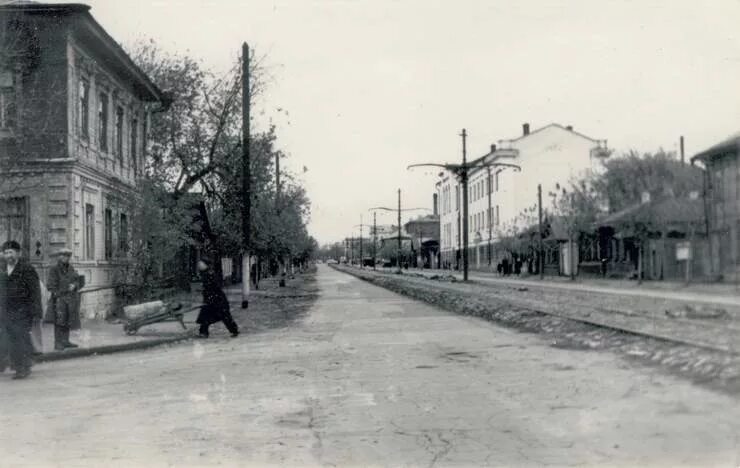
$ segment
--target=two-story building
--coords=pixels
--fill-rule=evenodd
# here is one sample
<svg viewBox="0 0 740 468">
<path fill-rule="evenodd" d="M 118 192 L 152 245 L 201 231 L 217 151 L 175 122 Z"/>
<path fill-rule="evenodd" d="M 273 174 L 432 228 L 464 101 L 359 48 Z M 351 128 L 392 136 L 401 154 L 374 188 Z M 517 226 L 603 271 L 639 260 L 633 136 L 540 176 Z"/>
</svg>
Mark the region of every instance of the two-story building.
<svg viewBox="0 0 740 468">
<path fill-rule="evenodd" d="M 113 286 L 129 263 L 135 203 L 138 199 L 137 182 L 143 176 L 148 124 L 151 113 L 161 107 L 164 100 L 162 93 L 91 15 L 88 5 L 24 3 L 0 5 L 0 22 L 4 52 L 0 66 L 0 172 L 0 241 L 15 239 L 21 243 L 25 254 L 44 277 L 56 250 L 67 247 L 73 250 L 73 266 L 87 278 L 81 311 L 87 316 L 102 315 L 108 312 L 114 300 Z"/>
</svg>

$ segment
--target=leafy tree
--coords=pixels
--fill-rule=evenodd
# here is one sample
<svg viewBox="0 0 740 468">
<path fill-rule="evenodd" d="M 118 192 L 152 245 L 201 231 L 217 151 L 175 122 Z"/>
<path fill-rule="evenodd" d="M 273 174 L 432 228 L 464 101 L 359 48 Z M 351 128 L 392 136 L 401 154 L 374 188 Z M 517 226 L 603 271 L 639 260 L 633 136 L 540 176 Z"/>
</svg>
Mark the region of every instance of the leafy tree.
<svg viewBox="0 0 740 468">
<path fill-rule="evenodd" d="M 173 102 L 169 111 L 155 115 L 150 134 L 152 142 L 146 173 L 154 195 L 151 199 L 166 205 L 171 216 L 159 225 L 158 237 L 179 242 L 192 242 L 192 236 L 184 235 L 193 221 L 189 211 L 193 204 L 192 195 L 195 191 L 206 204 L 212 222 L 204 243 L 214 256 L 240 256 L 242 249 L 241 222 L 242 190 L 241 172 L 242 162 L 241 137 L 241 68 L 239 59 L 228 73 L 217 75 L 189 56 L 166 53 L 151 41 L 137 44 L 133 53 L 135 61 L 164 89 L 170 91 Z M 290 257 L 303 257 L 314 248 L 305 228 L 310 213 L 309 200 L 304 190 L 287 171 L 280 175 L 285 180 L 278 203 L 274 159 L 286 156 L 276 148 L 276 128 L 270 127 L 266 132 L 253 132 L 250 138 L 251 172 L 251 252 L 263 260 Z M 266 73 L 261 59 L 251 58 L 249 100 L 255 101 L 260 95 L 266 82 Z"/>
<path fill-rule="evenodd" d="M 578 250 L 576 246 L 583 233 L 592 231 L 599 212 L 599 193 L 594 189 L 594 178 L 585 178 L 580 180 L 573 180 L 566 186 L 556 185 L 556 191 L 549 194 L 552 200 L 554 215 L 559 217 L 562 221 L 567 233 L 570 248 L 571 264 L 571 279 L 575 280 L 575 272 L 578 261 Z"/>
<path fill-rule="evenodd" d="M 636 151 L 632 150 L 621 156 L 608 159 L 604 163 L 605 171 L 599 176 L 592 179 L 593 189 L 607 206 L 609 212 L 616 212 L 640 202 L 644 192 L 649 192 L 653 199 L 668 191 L 677 197 L 687 197 L 691 191 L 700 191 L 702 187 L 701 171 L 697 168 L 683 163 L 677 159 L 675 153 L 665 151 L 661 149 L 655 153 L 645 153 L 641 155 Z"/>
</svg>

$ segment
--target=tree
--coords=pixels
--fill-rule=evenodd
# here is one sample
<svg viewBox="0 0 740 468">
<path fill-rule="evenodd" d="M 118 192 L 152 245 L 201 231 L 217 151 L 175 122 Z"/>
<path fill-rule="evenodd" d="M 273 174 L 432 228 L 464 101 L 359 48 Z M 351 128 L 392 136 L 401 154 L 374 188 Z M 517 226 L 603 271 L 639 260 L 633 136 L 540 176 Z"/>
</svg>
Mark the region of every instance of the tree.
<svg viewBox="0 0 740 468">
<path fill-rule="evenodd" d="M 224 74 L 216 74 L 188 55 L 170 54 L 159 48 L 154 41 L 136 43 L 131 52 L 134 61 L 162 88 L 166 90 L 172 102 L 167 112 L 154 114 L 149 134 L 151 144 L 147 155 L 146 176 L 147 199 L 138 212 L 143 220 L 150 209 L 161 210 L 163 222 L 148 224 L 140 240 L 143 245 L 160 244 L 172 246 L 171 242 L 186 244 L 193 242 L 192 236 L 188 235 L 193 222 L 192 209 L 195 197 L 204 202 L 211 212 L 223 217 L 227 215 L 238 216 L 241 203 L 241 71 L 240 60 L 235 60 L 234 66 Z M 269 185 L 272 149 L 275 136 L 272 127 L 267 133 L 254 135 L 251 141 L 253 182 L 252 187 L 255 198 Z M 237 255 L 241 246 L 240 228 L 226 230 L 214 223 L 213 229 L 206 233 L 205 247 L 215 258 L 225 253 Z M 265 85 L 266 74 L 262 59 L 251 59 L 249 99 L 253 101 L 259 97 Z"/>
<path fill-rule="evenodd" d="M 647 192 L 654 198 L 668 192 L 677 197 L 687 197 L 691 191 L 700 191 L 702 187 L 701 171 L 695 167 L 682 163 L 673 152 L 667 152 L 661 149 L 654 153 L 645 153 L 641 155 L 636 151 L 632 150 L 619 157 L 611 158 L 604 162 L 605 171 L 599 176 L 593 179 L 593 188 L 606 205 L 609 212 L 613 213 L 631 206 L 641 201 L 643 193 Z"/>
<path fill-rule="evenodd" d="M 151 145 L 147 167 L 147 175 L 166 188 L 177 198 L 199 186 L 202 190 L 209 191 L 214 180 L 227 170 L 234 155 L 240 154 L 241 116 L 241 67 L 238 58 L 230 70 L 220 75 L 213 72 L 194 59 L 186 55 L 170 54 L 160 49 L 154 41 L 136 43 L 131 53 L 134 60 L 160 87 L 168 92 L 173 104 L 167 112 L 155 115 L 150 131 Z M 250 60 L 250 101 L 254 101 L 261 93 L 265 84 L 265 73 L 262 59 Z"/>
<path fill-rule="evenodd" d="M 572 246 L 574 241 L 580 241 L 584 233 L 592 231 L 599 215 L 604 213 L 611 214 L 623 212 L 625 221 L 621 224 L 630 230 L 637 243 L 638 253 L 638 280 L 642 279 L 642 253 L 644 245 L 651 231 L 665 231 L 665 226 L 661 225 L 661 216 L 653 212 L 650 205 L 640 206 L 646 194 L 650 200 L 668 197 L 687 198 L 691 192 L 700 192 L 702 185 L 701 171 L 697 168 L 681 163 L 674 154 L 661 149 L 655 153 L 645 153 L 641 155 L 633 150 L 618 157 L 608 159 L 604 163 L 605 170 L 599 174 L 593 174 L 580 179 L 570 181 L 567 187 L 558 188 L 556 192 L 551 194 L 556 215 L 562 217 Z M 571 268 L 572 276 L 575 268 Z M 575 249 L 571 247 L 573 254 Z"/>
<path fill-rule="evenodd" d="M 571 280 L 575 279 L 578 256 L 578 250 L 577 246 L 583 233 L 591 231 L 599 213 L 599 195 L 594 187 L 594 179 L 589 177 L 578 180 L 571 180 L 566 188 L 556 184 L 556 191 L 549 194 L 552 200 L 554 215 L 561 219 L 568 235 L 571 268 L 570 266 Z"/>
</svg>

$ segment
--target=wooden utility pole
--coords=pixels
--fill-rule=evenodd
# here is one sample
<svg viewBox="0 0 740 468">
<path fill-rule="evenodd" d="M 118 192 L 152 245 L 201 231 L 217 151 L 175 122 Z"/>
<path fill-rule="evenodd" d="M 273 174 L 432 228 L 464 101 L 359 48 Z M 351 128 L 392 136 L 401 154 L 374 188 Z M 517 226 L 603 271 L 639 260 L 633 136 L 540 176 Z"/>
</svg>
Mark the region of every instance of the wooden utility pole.
<svg viewBox="0 0 740 468">
<path fill-rule="evenodd" d="M 543 228 L 542 224 L 543 220 L 542 205 L 542 189 L 541 184 L 538 184 L 538 216 L 539 220 L 538 225 L 539 236 L 538 251 L 539 252 L 538 259 L 538 266 L 540 278 L 541 280 L 544 279 L 544 260 L 543 237 Z"/>
<path fill-rule="evenodd" d="M 377 230 L 376 219 L 376 214 L 377 213 L 373 212 L 373 270 L 377 269 L 376 268 L 377 258 L 376 252 L 377 248 L 376 243 Z"/>
<path fill-rule="evenodd" d="M 463 244 L 463 280 L 468 281 L 468 170 L 466 156 L 466 138 L 467 136 L 466 129 L 462 129 L 461 138 L 462 136 L 462 168 L 461 175 L 462 183 L 463 218 L 462 222 L 463 238 L 462 242 Z"/>
<path fill-rule="evenodd" d="M 401 225 L 401 190 L 399 187 L 398 192 L 398 248 L 397 261 L 398 271 L 401 272 L 401 260 L 402 248 Z"/>
<path fill-rule="evenodd" d="M 250 283 L 251 263 L 251 239 L 250 235 L 251 209 L 251 172 L 250 149 L 250 101 L 249 70 L 249 47 L 245 41 L 242 46 L 242 170 L 242 232 L 243 238 L 242 261 L 242 300 L 241 307 L 244 309 L 248 308 L 248 299 Z"/>
<path fill-rule="evenodd" d="M 488 262 L 489 268 L 492 264 L 492 225 L 493 221 L 492 202 L 492 193 L 493 177 L 490 165 L 487 168 L 487 185 L 488 217 Z"/>
<path fill-rule="evenodd" d="M 680 152 L 681 162 L 682 164 L 685 162 L 684 151 L 684 137 L 682 136 L 680 136 Z"/>
</svg>

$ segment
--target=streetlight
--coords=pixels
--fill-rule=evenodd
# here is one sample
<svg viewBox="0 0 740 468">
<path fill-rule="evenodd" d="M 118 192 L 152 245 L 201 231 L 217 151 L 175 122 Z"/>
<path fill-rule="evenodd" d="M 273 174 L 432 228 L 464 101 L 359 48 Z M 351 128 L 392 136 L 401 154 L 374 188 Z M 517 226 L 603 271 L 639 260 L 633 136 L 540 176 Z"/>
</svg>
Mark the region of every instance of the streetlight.
<svg viewBox="0 0 740 468">
<path fill-rule="evenodd" d="M 464 272 L 463 277 L 464 282 L 468 280 L 468 179 L 470 170 L 486 167 L 509 167 L 520 173 L 522 167 L 511 163 L 487 162 L 483 160 L 475 161 L 468 163 L 466 157 L 466 142 L 467 134 L 465 129 L 462 129 L 461 137 L 462 137 L 462 164 L 446 163 L 425 163 L 408 165 L 407 170 L 415 167 L 430 166 L 441 167 L 448 171 L 453 173 L 462 184 L 463 200 L 463 225 L 462 229 L 463 233 L 463 268 Z"/>
<path fill-rule="evenodd" d="M 401 270 L 400 261 L 402 249 L 401 230 L 401 212 L 403 211 L 424 210 L 428 208 L 411 208 L 401 209 L 401 189 L 398 189 L 398 206 L 396 209 L 387 207 L 374 207 L 369 209 L 369 211 L 379 210 L 390 211 L 397 211 L 398 215 L 398 246 L 397 263 L 398 271 L 400 274 Z"/>
</svg>

